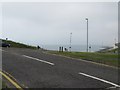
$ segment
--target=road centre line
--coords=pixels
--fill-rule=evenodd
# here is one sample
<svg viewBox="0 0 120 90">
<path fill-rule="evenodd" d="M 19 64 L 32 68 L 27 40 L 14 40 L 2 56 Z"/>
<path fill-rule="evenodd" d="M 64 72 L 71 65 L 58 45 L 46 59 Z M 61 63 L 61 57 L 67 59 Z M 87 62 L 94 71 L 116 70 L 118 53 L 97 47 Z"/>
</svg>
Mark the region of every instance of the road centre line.
<svg viewBox="0 0 120 90">
<path fill-rule="evenodd" d="M 21 55 L 24 57 L 35 60 L 45 63 L 46 63 L 50 65 L 55 65 L 55 64 L 47 61 L 41 60 L 37 58 L 32 57 L 25 55 Z"/>
<path fill-rule="evenodd" d="M 21 55 L 24 57 L 35 60 L 45 63 L 46 63 L 50 65 L 55 65 L 55 64 L 47 61 L 41 60 L 37 58 L 32 57 L 25 55 Z M 19 54 L 16 53 L 11 53 L 17 55 Z M 0 49 L 2 51 L 8 52 L 7 51 L 3 50 Z"/>
<path fill-rule="evenodd" d="M 0 74 L 3 76 L 10 82 L 17 88 L 20 90 L 23 90 L 19 85 L 10 78 L 4 73 L 1 71 L 0 70 Z"/>
<path fill-rule="evenodd" d="M 87 77 L 101 81 L 105 83 L 110 84 L 116 87 L 119 87 L 120 89 L 120 85 L 118 85 L 109 81 L 103 79 L 90 75 L 80 72 L 79 74 Z"/>
<path fill-rule="evenodd" d="M 118 85 L 109 81 L 103 79 L 93 76 L 80 72 L 79 74 L 80 74 L 87 77 L 101 81 L 105 83 L 110 84 L 116 87 L 120 87 L 120 85 Z M 55 64 L 47 61 L 41 60 L 37 58 L 32 57 L 25 55 L 21 55 L 24 57 L 35 60 L 45 63 L 52 65 L 56 65 Z M 1 49 L 0 48 L 0 50 L 1 50 Z"/>
</svg>

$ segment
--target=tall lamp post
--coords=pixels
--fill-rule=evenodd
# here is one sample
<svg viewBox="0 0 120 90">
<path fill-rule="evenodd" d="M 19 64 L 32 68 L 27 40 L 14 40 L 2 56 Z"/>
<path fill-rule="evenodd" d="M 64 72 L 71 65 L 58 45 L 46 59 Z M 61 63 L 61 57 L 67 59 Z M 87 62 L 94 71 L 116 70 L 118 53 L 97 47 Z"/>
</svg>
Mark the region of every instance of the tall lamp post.
<svg viewBox="0 0 120 90">
<path fill-rule="evenodd" d="M 70 33 L 70 46 L 69 49 L 71 53 L 71 45 L 72 33 Z"/>
<path fill-rule="evenodd" d="M 86 18 L 87 24 L 87 53 L 88 51 L 88 18 Z"/>
</svg>

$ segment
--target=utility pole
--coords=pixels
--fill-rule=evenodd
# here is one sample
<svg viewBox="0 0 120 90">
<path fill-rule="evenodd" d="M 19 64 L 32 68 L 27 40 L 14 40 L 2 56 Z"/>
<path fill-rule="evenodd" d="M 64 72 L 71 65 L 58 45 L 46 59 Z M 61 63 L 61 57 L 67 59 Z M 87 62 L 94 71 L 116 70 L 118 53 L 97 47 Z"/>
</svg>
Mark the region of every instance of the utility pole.
<svg viewBox="0 0 120 90">
<path fill-rule="evenodd" d="M 86 49 L 88 53 L 88 18 L 86 18 L 87 24 L 87 49 Z"/>
<path fill-rule="evenodd" d="M 71 53 L 71 48 L 73 47 L 71 47 L 72 35 L 72 31 L 70 34 L 70 45 L 69 50 Z"/>
</svg>

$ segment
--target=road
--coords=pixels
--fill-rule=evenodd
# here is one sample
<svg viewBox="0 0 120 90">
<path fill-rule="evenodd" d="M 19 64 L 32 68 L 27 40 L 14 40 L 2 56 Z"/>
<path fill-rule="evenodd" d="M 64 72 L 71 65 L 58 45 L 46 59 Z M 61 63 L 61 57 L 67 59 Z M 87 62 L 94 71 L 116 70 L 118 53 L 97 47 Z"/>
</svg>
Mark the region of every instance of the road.
<svg viewBox="0 0 120 90">
<path fill-rule="evenodd" d="M 119 87 L 118 82 L 118 69 L 102 65 L 90 63 L 91 62 L 85 62 L 82 60 L 73 59 L 59 56 L 55 55 L 48 54 L 44 53 L 40 50 L 23 49 L 15 48 L 3 48 L 2 51 L 2 69 L 14 77 L 17 81 L 17 82 L 25 87 L 30 88 L 99 88 L 112 88 Z"/>
</svg>

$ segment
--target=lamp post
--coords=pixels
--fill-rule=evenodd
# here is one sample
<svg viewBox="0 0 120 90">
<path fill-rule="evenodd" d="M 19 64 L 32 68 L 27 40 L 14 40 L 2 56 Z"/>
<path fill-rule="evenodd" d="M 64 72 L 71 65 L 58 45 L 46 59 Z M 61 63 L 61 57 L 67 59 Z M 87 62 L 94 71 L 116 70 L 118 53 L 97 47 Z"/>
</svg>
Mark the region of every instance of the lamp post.
<svg viewBox="0 0 120 90">
<path fill-rule="evenodd" d="M 86 49 L 88 53 L 88 18 L 86 18 L 87 24 L 87 49 Z"/>
<path fill-rule="evenodd" d="M 69 49 L 71 53 L 71 45 L 72 33 L 70 33 L 70 46 Z"/>
</svg>

